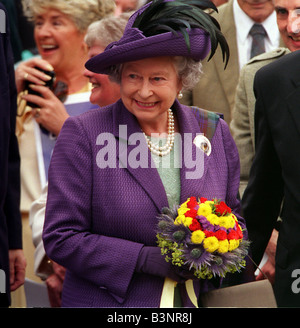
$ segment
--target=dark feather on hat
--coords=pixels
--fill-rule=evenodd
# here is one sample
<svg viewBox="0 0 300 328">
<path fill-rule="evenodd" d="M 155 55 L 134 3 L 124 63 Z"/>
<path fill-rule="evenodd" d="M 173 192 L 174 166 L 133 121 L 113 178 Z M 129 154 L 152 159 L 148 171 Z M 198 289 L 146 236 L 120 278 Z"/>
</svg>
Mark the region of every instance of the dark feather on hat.
<svg viewBox="0 0 300 328">
<path fill-rule="evenodd" d="M 224 62 L 226 68 L 229 58 L 229 48 L 225 38 L 221 32 L 219 24 L 216 19 L 204 11 L 205 10 L 211 9 L 217 12 L 217 8 L 211 1 L 205 0 L 176 0 L 172 1 L 158 0 L 153 0 L 152 2 L 135 20 L 132 27 L 138 28 L 147 37 L 167 32 L 171 32 L 175 34 L 181 32 L 185 40 L 188 50 L 190 50 L 189 30 L 193 28 L 199 28 L 204 30 L 209 34 L 211 43 L 211 51 L 208 61 L 212 58 L 219 44 L 221 48 Z"/>
</svg>

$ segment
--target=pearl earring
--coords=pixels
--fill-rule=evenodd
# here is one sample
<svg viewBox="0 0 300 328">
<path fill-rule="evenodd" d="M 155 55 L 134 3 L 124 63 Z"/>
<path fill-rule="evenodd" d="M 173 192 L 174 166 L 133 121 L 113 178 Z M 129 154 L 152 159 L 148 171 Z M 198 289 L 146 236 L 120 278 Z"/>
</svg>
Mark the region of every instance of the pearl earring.
<svg viewBox="0 0 300 328">
<path fill-rule="evenodd" d="M 182 99 L 183 98 L 183 94 L 182 91 L 179 91 L 178 95 L 178 99 Z"/>
</svg>

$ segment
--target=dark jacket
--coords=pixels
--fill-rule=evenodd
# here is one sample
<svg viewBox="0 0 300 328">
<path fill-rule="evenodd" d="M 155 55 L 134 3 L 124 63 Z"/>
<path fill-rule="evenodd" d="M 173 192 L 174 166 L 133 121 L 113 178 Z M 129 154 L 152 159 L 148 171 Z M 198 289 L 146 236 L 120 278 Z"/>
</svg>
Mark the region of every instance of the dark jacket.
<svg viewBox="0 0 300 328">
<path fill-rule="evenodd" d="M 2 4 L 0 4 L 0 22 L 1 26 L 0 41 L 0 269 L 5 271 L 6 279 L 6 293 L 0 293 L 0 305 L 6 306 L 10 303 L 9 288 L 9 276 L 8 249 L 18 249 L 22 248 L 22 239 L 21 218 L 19 209 L 20 195 L 20 180 L 18 143 L 15 134 L 15 125 L 17 101 L 17 93 L 15 84 L 14 69 L 14 61 L 11 48 L 7 14 Z"/>
<path fill-rule="evenodd" d="M 283 221 L 280 227 L 276 258 L 275 295 L 279 306 L 300 306 L 300 296 L 298 292 L 300 284 L 297 280 L 300 267 L 300 258 L 299 254 L 300 244 L 300 116 L 300 52 L 298 51 L 284 56 L 259 70 L 255 77 L 254 88 L 257 100 L 255 111 L 255 141 L 256 152 L 250 175 L 249 183 L 243 198 L 243 213 L 246 220 L 250 238 L 252 242 L 252 249 L 254 260 L 259 263 L 270 237 L 272 231 L 275 226 L 283 204 L 281 215 Z"/>
</svg>

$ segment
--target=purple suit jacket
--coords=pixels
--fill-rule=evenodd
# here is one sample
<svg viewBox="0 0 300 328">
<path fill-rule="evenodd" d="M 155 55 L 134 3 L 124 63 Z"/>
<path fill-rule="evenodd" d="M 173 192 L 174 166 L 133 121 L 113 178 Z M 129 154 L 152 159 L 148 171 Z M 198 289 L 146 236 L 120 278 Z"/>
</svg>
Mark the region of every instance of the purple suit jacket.
<svg viewBox="0 0 300 328">
<path fill-rule="evenodd" d="M 94 110 L 79 116 L 70 118 L 66 121 L 57 141 L 49 170 L 49 187 L 43 238 L 46 251 L 50 258 L 67 268 L 67 272 L 64 284 L 62 306 L 71 307 L 159 307 L 164 278 L 134 272 L 141 248 L 145 245 L 156 246 L 156 236 L 157 216 L 163 207 L 168 206 L 167 196 L 156 168 L 134 168 L 130 165 L 119 168 L 119 158 L 125 166 L 124 160 L 138 145 L 132 144 L 125 147 L 119 131 L 119 125 L 126 126 L 128 136 L 141 130 L 135 117 L 125 108 L 121 100 L 115 104 L 102 109 Z M 189 170 L 189 163 L 183 163 L 181 170 L 181 203 L 191 196 L 223 199 L 230 206 L 240 219 L 243 227 L 245 222 L 238 215 L 240 208 L 237 198 L 239 183 L 239 158 L 237 150 L 226 123 L 220 119 L 211 142 L 212 150 L 210 156 L 204 155 L 204 167 L 203 176 L 197 179 L 187 179 L 186 174 Z M 179 122 L 181 134 L 189 133 L 195 136 L 201 132 L 198 121 L 190 108 L 182 105 L 175 101 L 173 108 Z M 99 151 L 105 149 L 105 145 L 101 145 L 99 135 L 105 132 L 112 136 L 117 148 L 114 153 L 112 149 L 107 158 L 108 162 L 117 159 L 117 167 L 99 168 Z M 150 165 L 151 155 L 147 148 L 148 159 Z M 139 147 L 147 147 L 145 140 Z"/>
</svg>

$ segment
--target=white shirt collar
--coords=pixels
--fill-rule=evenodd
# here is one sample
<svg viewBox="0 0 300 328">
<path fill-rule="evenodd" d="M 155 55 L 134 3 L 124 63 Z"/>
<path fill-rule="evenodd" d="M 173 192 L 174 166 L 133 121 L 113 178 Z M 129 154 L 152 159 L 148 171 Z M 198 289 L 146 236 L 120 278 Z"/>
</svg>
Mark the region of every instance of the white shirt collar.
<svg viewBox="0 0 300 328">
<path fill-rule="evenodd" d="M 279 42 L 280 36 L 280 35 L 277 23 L 276 14 L 275 9 L 272 13 L 262 24 L 264 27 L 267 33 L 269 41 L 270 42 L 272 46 L 277 47 Z"/>
<path fill-rule="evenodd" d="M 235 23 L 237 36 L 238 43 L 244 44 L 246 41 L 250 30 L 254 22 L 240 7 L 237 1 L 238 0 L 234 0 L 233 5 L 233 10 Z"/>
<path fill-rule="evenodd" d="M 250 30 L 252 26 L 255 22 L 241 9 L 237 1 L 238 0 L 234 0 L 233 5 L 234 18 L 236 26 L 237 40 L 243 45 L 246 41 Z M 267 33 L 269 42 L 275 46 L 278 44 L 279 36 L 279 32 L 277 27 L 276 14 L 274 10 L 273 13 L 262 23 Z M 276 28 L 273 27 L 276 26 Z"/>
</svg>

